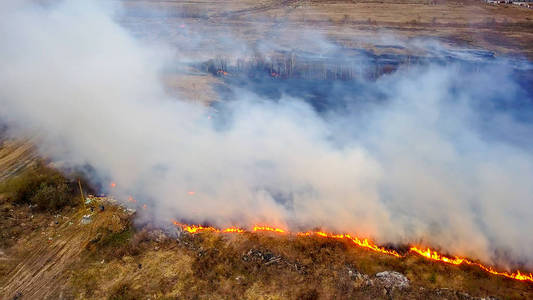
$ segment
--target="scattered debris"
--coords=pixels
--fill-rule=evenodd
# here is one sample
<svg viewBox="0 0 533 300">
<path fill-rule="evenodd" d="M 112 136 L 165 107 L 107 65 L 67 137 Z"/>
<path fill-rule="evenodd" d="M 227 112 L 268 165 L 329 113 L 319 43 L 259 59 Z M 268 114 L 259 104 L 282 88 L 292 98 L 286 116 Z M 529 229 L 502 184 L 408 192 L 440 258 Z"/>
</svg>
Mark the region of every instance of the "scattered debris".
<svg viewBox="0 0 533 300">
<path fill-rule="evenodd" d="M 251 249 L 241 258 L 245 261 L 259 260 L 260 261 L 265 264 L 278 258 L 274 256 L 271 252 L 258 250 L 259 249 Z"/>
<path fill-rule="evenodd" d="M 92 222 L 91 215 L 89 214 L 83 216 L 80 222 L 80 224 L 85 225 L 90 224 Z"/>
<path fill-rule="evenodd" d="M 131 208 L 126 208 L 125 210 L 124 208 L 124 212 L 125 212 L 129 215 L 127 216 L 131 216 L 135 214 L 136 212 L 136 210 Z"/>
</svg>

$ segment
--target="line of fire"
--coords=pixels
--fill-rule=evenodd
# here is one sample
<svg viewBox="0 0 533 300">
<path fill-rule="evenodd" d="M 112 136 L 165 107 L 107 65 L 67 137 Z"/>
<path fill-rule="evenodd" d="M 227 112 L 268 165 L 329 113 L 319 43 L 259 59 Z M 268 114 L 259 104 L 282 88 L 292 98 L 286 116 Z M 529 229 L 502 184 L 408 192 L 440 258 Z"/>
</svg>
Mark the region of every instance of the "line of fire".
<svg viewBox="0 0 533 300">
<path fill-rule="evenodd" d="M 411 254 L 415 254 L 432 261 L 459 266 L 460 265 L 469 265 L 477 267 L 484 271 L 494 275 L 501 276 L 516 280 L 529 282 L 533 283 L 533 273 L 529 273 L 518 270 L 512 272 L 500 271 L 491 266 L 487 266 L 464 257 L 453 256 L 447 256 L 429 248 L 411 245 L 406 253 L 401 253 L 398 251 L 379 246 L 371 240 L 367 238 L 361 238 L 349 234 L 341 233 L 342 234 L 319 231 L 291 232 L 287 230 L 267 225 L 254 225 L 248 230 L 235 226 L 224 228 L 218 228 L 210 226 L 194 225 L 184 224 L 176 221 L 172 221 L 174 225 L 191 234 L 197 234 L 207 232 L 226 234 L 263 233 L 281 234 L 292 235 L 302 237 L 307 237 L 316 236 L 331 239 L 350 241 L 353 245 L 375 252 L 400 258 L 404 258 Z"/>
</svg>

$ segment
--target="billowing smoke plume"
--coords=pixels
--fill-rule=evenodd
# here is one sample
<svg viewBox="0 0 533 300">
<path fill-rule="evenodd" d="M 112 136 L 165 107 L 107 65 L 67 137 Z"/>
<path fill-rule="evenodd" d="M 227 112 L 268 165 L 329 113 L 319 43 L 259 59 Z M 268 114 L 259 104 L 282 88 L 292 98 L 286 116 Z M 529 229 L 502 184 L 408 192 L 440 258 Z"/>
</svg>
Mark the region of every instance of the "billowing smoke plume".
<svg viewBox="0 0 533 300">
<path fill-rule="evenodd" d="M 399 71 L 372 81 L 360 83 L 349 92 L 359 103 L 338 99 L 344 108 L 319 112 L 302 97 L 284 92 L 275 102 L 250 88 L 235 89 L 219 116 L 209 118 L 213 110 L 207 106 L 169 96 L 161 83 L 161 71 L 173 60 L 171 48 L 146 46 L 113 20 L 111 10 L 90 4 L 67 2 L 46 7 L 26 4 L 4 4 L 0 16 L 0 117 L 15 133 L 36 136 L 42 154 L 69 167 L 91 166 L 95 171 L 94 180 L 106 187 L 112 179 L 117 185 L 113 192 L 122 199 L 130 195 L 148 204 L 156 222 L 167 223 L 171 218 L 222 225 L 265 223 L 300 229 L 318 227 L 369 236 L 381 243 L 420 243 L 491 262 L 522 262 L 533 268 L 533 183 L 533 126 L 526 121 L 531 115 L 530 96 L 514 78 L 510 67 L 503 61 L 473 70 L 457 64 L 442 65 L 432 64 Z M 515 102 L 522 105 L 516 114 Z"/>
</svg>

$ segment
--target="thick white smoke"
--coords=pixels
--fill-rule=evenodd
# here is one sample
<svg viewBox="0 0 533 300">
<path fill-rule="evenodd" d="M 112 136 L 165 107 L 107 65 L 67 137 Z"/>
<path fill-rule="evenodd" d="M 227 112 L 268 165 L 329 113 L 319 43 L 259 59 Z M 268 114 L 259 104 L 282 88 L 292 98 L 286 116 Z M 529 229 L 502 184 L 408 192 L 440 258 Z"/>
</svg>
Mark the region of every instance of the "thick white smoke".
<svg viewBox="0 0 533 300">
<path fill-rule="evenodd" d="M 476 257 L 488 262 L 522 262 L 533 268 L 533 202 L 533 155 L 529 146 L 523 144 L 532 128 L 518 124 L 505 113 L 492 114 L 490 120 L 504 133 L 521 135 L 512 139 L 498 138 L 480 128 L 483 116 L 477 113 L 485 95 L 511 95 L 521 89 L 505 72 L 505 65 L 489 69 L 498 73 L 498 87 L 494 87 L 492 77 L 485 73 L 467 72 L 456 66 L 430 66 L 386 76 L 369 85 L 380 90 L 387 100 L 365 113 L 320 116 L 303 100 L 284 96 L 277 102 L 265 100 L 250 91 L 240 91 L 235 102 L 228 103 L 231 119 L 224 129 L 217 128 L 206 107 L 187 100 L 168 97 L 160 81 L 160 71 L 171 58 L 169 50 L 144 46 L 113 20 L 110 11 L 93 4 L 66 2 L 49 7 L 21 4 L 5 4 L 0 14 L 0 118 L 17 133 L 37 135 L 41 154 L 74 167 L 88 164 L 96 170 L 97 180 L 107 186 L 110 179 L 117 183 L 116 194 L 124 198 L 131 194 L 148 204 L 156 221 L 164 223 L 173 218 L 224 225 L 249 225 L 260 222 L 296 228 L 320 227 L 369 236 L 380 242 L 406 243 L 419 242 L 447 250 L 454 254 Z"/>
</svg>

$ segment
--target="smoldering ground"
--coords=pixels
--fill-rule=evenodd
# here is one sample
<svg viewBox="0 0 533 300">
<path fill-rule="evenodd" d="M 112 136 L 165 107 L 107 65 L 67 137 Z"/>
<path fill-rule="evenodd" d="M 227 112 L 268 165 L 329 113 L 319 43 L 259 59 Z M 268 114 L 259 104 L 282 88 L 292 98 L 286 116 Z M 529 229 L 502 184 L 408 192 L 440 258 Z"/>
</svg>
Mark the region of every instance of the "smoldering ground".
<svg viewBox="0 0 533 300">
<path fill-rule="evenodd" d="M 69 168 L 92 167 L 94 182 L 106 187 L 111 179 L 118 185 L 111 192 L 123 200 L 130 195 L 149 204 L 151 218 L 163 224 L 174 218 L 220 225 L 246 225 L 264 223 L 293 228 L 319 227 L 371 237 L 381 243 L 422 243 L 456 254 L 478 258 L 486 262 L 505 264 L 522 263 L 532 269 L 533 187 L 532 112 L 530 87 L 516 79 L 514 67 L 504 59 L 494 59 L 475 68 L 466 67 L 464 61 L 426 64 L 394 72 L 376 79 L 338 83 L 314 81 L 276 83 L 264 90 L 253 83 L 231 84 L 228 100 L 218 104 L 219 113 L 211 118 L 213 108 L 168 95 L 160 82 L 161 71 L 177 61 L 192 62 L 194 58 L 170 47 L 147 45 L 114 21 L 116 11 L 110 7 L 66 1 L 42 7 L 28 3 L 6 4 L 0 15 L 0 85 L 1 120 L 9 126 L 11 134 L 37 136 L 38 146 L 43 155 Z M 210 39 L 209 32 L 197 32 L 183 37 L 183 44 Z M 317 107 L 310 85 L 319 90 L 326 105 Z M 240 51 L 249 47 L 236 39 L 226 42 Z"/>
</svg>

